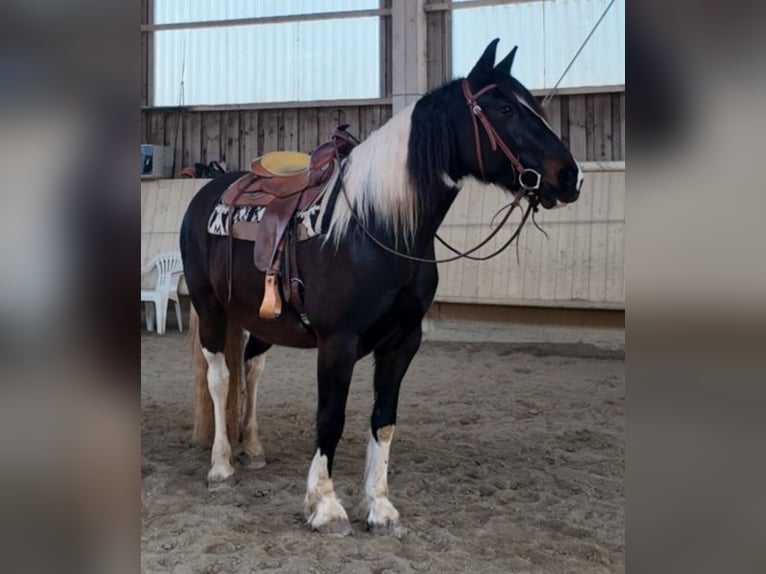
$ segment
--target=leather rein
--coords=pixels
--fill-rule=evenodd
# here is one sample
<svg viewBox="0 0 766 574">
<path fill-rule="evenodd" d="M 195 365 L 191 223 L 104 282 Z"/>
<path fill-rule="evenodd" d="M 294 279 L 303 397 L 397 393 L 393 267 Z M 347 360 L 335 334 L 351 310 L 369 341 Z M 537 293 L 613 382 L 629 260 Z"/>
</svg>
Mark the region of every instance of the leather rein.
<svg viewBox="0 0 766 574">
<path fill-rule="evenodd" d="M 451 246 L 436 233 L 435 238 L 456 255 L 441 259 L 420 258 L 396 250 L 384 244 L 367 229 L 358 217 L 346 192 L 344 180 L 341 173 L 341 190 L 348 205 L 353 218 L 366 235 L 377 245 L 389 253 L 408 260 L 426 263 L 443 263 L 455 261 L 462 258 L 480 261 L 487 260 L 500 254 L 517 238 L 531 213 L 538 211 L 539 199 L 536 192 L 541 185 L 542 177 L 540 173 L 532 169 L 525 168 L 496 131 L 478 103 L 478 97 L 498 86 L 491 83 L 475 93 L 471 93 L 467 79 L 462 80 L 462 90 L 472 118 L 477 161 L 482 178 L 486 180 L 481 149 L 481 143 L 478 124 L 481 123 L 489 140 L 492 151 L 496 151 L 498 147 L 508 159 L 513 167 L 516 181 L 517 179 L 520 189 L 514 196 L 513 201 L 501 208 L 495 216 L 507 208 L 508 211 L 494 230 L 481 242 L 465 252 L 461 252 Z M 521 200 L 526 197 L 529 204 L 512 236 L 498 249 L 489 255 L 480 257 L 470 255 L 483 247 L 496 236 L 508 220 L 515 209 L 521 206 Z"/>
</svg>

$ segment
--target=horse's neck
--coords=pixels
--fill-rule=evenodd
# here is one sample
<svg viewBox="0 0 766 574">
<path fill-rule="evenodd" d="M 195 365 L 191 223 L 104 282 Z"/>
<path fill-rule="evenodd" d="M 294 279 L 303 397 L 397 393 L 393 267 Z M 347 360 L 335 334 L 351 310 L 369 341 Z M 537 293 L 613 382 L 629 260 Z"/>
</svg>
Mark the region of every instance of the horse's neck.
<svg viewBox="0 0 766 574">
<path fill-rule="evenodd" d="M 428 200 L 423 202 L 417 228 L 415 235 L 415 245 L 416 251 L 422 251 L 433 242 L 438 229 L 455 200 L 460 188 L 459 186 L 445 186 L 432 192 Z"/>
</svg>

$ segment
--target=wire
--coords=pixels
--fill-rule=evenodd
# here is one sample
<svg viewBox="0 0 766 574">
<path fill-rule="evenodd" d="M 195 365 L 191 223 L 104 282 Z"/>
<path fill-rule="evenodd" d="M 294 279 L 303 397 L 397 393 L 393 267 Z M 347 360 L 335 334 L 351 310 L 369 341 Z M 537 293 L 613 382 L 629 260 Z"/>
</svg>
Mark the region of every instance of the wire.
<svg viewBox="0 0 766 574">
<path fill-rule="evenodd" d="M 541 104 L 543 107 L 547 105 L 553 97 L 560 84 L 575 62 L 609 11 L 615 2 L 615 0 L 611 0 L 595 24 L 592 29 L 583 42 L 550 92 L 546 95 Z"/>
</svg>

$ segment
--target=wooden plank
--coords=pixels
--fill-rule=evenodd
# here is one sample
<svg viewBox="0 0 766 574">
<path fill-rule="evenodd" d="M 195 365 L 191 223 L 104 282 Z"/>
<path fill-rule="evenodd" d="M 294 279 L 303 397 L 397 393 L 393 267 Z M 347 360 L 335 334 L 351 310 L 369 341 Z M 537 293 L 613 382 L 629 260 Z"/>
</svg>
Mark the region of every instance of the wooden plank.
<svg viewBox="0 0 766 574">
<path fill-rule="evenodd" d="M 592 182 L 590 195 L 592 204 L 591 215 L 592 219 L 590 227 L 591 237 L 589 261 L 589 289 L 588 300 L 595 302 L 606 301 L 607 270 L 607 231 L 608 197 L 609 193 L 608 184 L 609 174 L 594 173 L 591 178 Z"/>
<path fill-rule="evenodd" d="M 280 120 L 278 111 L 265 111 L 260 113 L 259 120 L 263 128 L 263 147 L 259 150 L 259 154 L 263 154 L 272 151 L 276 151 L 280 149 Z"/>
<path fill-rule="evenodd" d="M 591 221 L 592 195 L 583 193 L 580 198 L 574 205 L 574 218 L 576 222 L 574 225 L 573 256 L 572 300 L 587 301 L 589 296 L 590 268 Z"/>
<path fill-rule="evenodd" d="M 198 113 L 183 114 L 182 119 L 183 123 L 182 127 L 183 131 L 183 158 L 182 165 L 178 166 L 180 168 L 191 166 L 201 161 L 202 120 L 202 114 Z"/>
<path fill-rule="evenodd" d="M 294 109 L 287 109 L 279 112 L 278 139 L 278 150 L 294 150 L 303 151 L 298 149 L 299 141 L 299 129 L 298 110 Z"/>
<path fill-rule="evenodd" d="M 545 110 L 548 122 L 555 132 L 560 136 L 561 134 L 561 97 L 553 97 L 548 103 Z"/>
<path fill-rule="evenodd" d="M 548 234 L 547 238 L 535 228 L 529 231 L 539 233 L 541 237 L 540 280 L 538 291 L 539 299 L 552 301 L 556 299 L 556 287 L 559 269 L 558 246 L 558 236 L 561 229 L 561 209 L 540 211 L 538 218 L 540 225 Z"/>
<path fill-rule="evenodd" d="M 587 159 L 586 122 L 586 105 L 584 96 L 573 96 L 568 98 L 568 130 L 569 148 L 576 160 L 583 161 Z"/>
<path fill-rule="evenodd" d="M 593 118 L 594 156 L 591 158 L 597 161 L 608 161 L 613 159 L 612 154 L 612 140 L 613 136 L 612 125 L 612 112 L 611 97 L 609 94 L 592 96 L 594 113 Z"/>
<path fill-rule="evenodd" d="M 239 128 L 239 154 L 240 160 L 238 165 L 238 169 L 243 170 L 248 170 L 251 161 L 261 155 L 258 144 L 259 122 L 259 112 L 255 111 L 249 112 L 242 112 L 238 118 Z"/>
<path fill-rule="evenodd" d="M 586 145 L 586 161 L 593 161 L 596 155 L 595 150 L 596 148 L 594 131 L 595 125 L 594 99 L 592 94 L 588 94 L 584 96 L 585 101 L 585 108 L 586 112 L 585 119 Z"/>
<path fill-rule="evenodd" d="M 165 137 L 165 115 L 162 113 L 155 113 L 151 115 L 149 125 L 149 132 L 147 135 L 147 143 L 158 145 L 163 145 Z"/>
<path fill-rule="evenodd" d="M 318 116 L 318 110 L 311 108 L 303 110 L 299 110 L 298 115 L 298 127 L 297 149 L 302 152 L 309 153 L 319 145 Z"/>
<path fill-rule="evenodd" d="M 623 160 L 624 158 L 622 152 L 622 137 L 623 139 L 622 125 L 620 115 L 620 99 L 624 98 L 624 94 L 612 94 L 610 95 L 612 119 L 611 120 L 611 125 L 612 129 L 611 138 L 612 147 L 611 152 L 611 160 Z"/>
<path fill-rule="evenodd" d="M 624 161 L 626 158 L 626 118 L 625 103 L 626 95 L 624 92 L 620 97 L 619 107 L 620 121 L 621 139 L 620 143 L 621 147 L 621 154 L 620 159 Z"/>
<path fill-rule="evenodd" d="M 319 108 L 317 111 L 317 121 L 318 137 L 321 142 L 328 141 L 337 126 L 335 123 L 334 111 L 326 108 Z"/>
<path fill-rule="evenodd" d="M 221 117 L 220 112 L 212 112 L 205 114 L 201 114 L 202 136 L 202 149 L 200 155 L 202 163 L 207 164 L 212 161 L 220 161 L 222 157 L 221 150 Z"/>
<path fill-rule="evenodd" d="M 604 174 L 609 178 L 609 185 L 607 215 L 608 224 L 607 229 L 607 245 L 606 254 L 607 280 L 605 300 L 612 303 L 625 302 L 624 264 L 625 258 L 625 172 Z"/>
<path fill-rule="evenodd" d="M 165 120 L 164 145 L 171 146 L 174 150 L 174 158 L 175 168 L 173 176 L 177 175 L 183 166 L 183 139 L 184 135 L 182 127 L 182 114 L 175 112 L 168 112 L 165 116 Z"/>
<path fill-rule="evenodd" d="M 377 129 L 381 126 L 380 113 L 380 108 L 376 106 L 371 106 L 369 107 L 360 108 L 359 112 L 360 120 L 360 127 L 361 139 L 363 140 L 367 138 Z"/>
<path fill-rule="evenodd" d="M 221 158 L 226 164 L 228 171 L 234 171 L 242 169 L 242 163 L 240 159 L 240 116 L 239 112 L 224 112 L 221 116 L 221 126 L 222 130 L 221 139 Z"/>
</svg>

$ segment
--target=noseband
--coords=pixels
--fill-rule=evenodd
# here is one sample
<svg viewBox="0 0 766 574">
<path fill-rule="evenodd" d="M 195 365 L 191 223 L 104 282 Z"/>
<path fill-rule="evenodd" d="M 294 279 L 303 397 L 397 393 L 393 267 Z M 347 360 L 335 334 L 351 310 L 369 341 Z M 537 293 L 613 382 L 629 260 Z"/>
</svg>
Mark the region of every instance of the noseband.
<svg viewBox="0 0 766 574">
<path fill-rule="evenodd" d="M 482 124 L 490 142 L 491 150 L 496 151 L 498 147 L 512 164 L 520 187 L 525 193 L 534 195 L 541 185 L 542 176 L 536 170 L 525 168 L 517 157 L 510 149 L 493 127 L 478 102 L 478 98 L 485 93 L 497 87 L 497 84 L 490 84 L 482 88 L 474 94 L 470 91 L 469 81 L 465 78 L 462 82 L 462 90 L 472 118 L 477 161 L 482 178 L 486 180 L 481 149 L 481 143 L 478 126 L 478 121 Z"/>
</svg>

